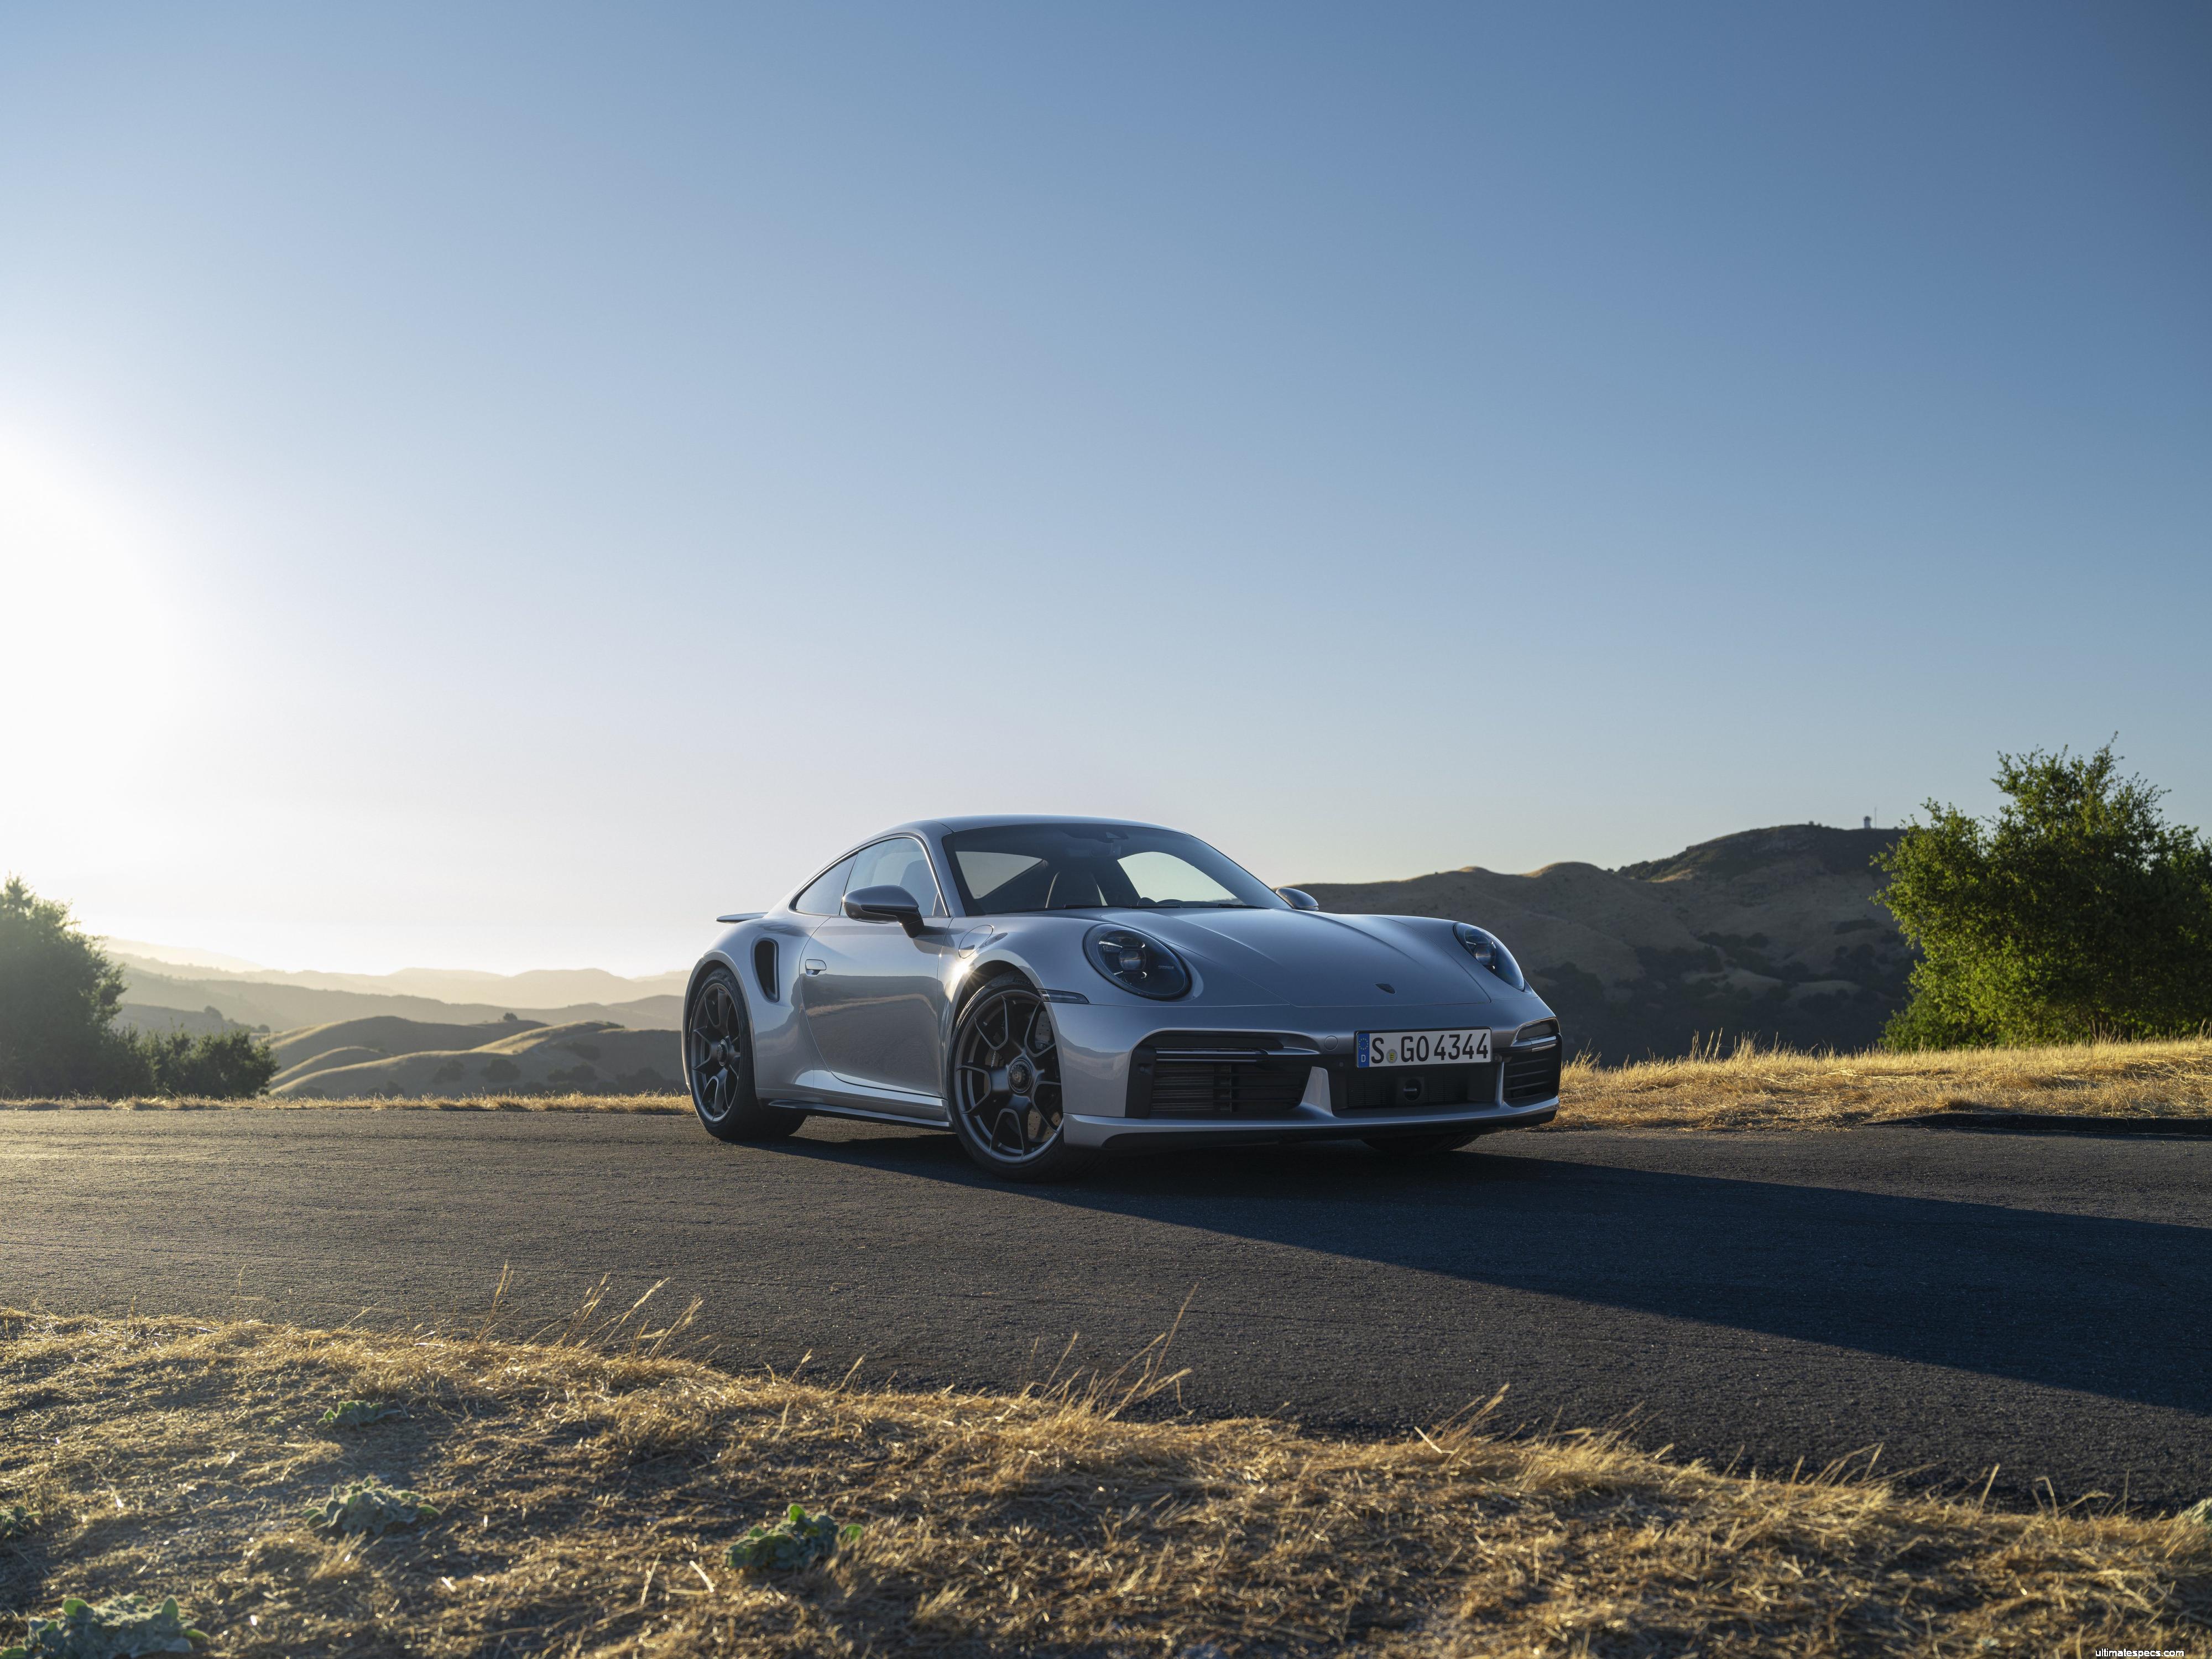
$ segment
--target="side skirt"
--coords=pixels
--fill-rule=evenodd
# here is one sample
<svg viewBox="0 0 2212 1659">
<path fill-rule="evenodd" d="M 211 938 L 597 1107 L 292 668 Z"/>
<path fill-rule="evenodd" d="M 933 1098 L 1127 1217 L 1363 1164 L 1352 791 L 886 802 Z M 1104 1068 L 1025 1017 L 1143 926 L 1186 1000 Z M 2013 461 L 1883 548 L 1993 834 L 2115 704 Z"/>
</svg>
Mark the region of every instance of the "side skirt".
<svg viewBox="0 0 2212 1659">
<path fill-rule="evenodd" d="M 932 1119 L 848 1105 L 824 1103 L 812 1101 L 780 1098 L 766 1103 L 775 1108 L 802 1111 L 810 1115 L 825 1115 L 918 1127 L 949 1130 L 951 1127 L 949 1117 L 942 1115 Z"/>
</svg>

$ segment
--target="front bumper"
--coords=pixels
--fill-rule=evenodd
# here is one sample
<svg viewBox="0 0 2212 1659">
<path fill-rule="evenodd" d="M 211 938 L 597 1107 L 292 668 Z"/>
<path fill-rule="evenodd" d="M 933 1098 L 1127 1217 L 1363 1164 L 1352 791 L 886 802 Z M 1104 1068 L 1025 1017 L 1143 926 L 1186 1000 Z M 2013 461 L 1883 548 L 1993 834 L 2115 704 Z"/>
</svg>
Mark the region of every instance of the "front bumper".
<svg viewBox="0 0 2212 1659">
<path fill-rule="evenodd" d="M 1460 1108 L 1409 1114 L 1389 1114 L 1370 1111 L 1340 1115 L 1318 1108 L 1301 1106 L 1293 1115 L 1272 1119 L 1171 1121 L 1066 1115 L 1063 1132 L 1069 1144 L 1104 1150 L 1271 1144 L 1298 1140 L 1382 1137 L 1401 1134 L 1480 1133 L 1535 1127 L 1553 1120 L 1560 1103 L 1555 1098 L 1533 1105 L 1469 1109 Z"/>
<path fill-rule="evenodd" d="M 1357 1104 L 1351 1088 L 1355 1036 L 1360 1030 L 1491 1028 L 1494 1052 L 1504 1057 L 1522 1026 L 1553 1016 L 1532 992 L 1480 1003 L 1324 1009 L 1284 1006 L 1208 1007 L 1182 1005 L 1054 1004 L 1066 1115 L 1063 1130 L 1069 1145 L 1098 1149 L 1275 1143 L 1299 1139 L 1486 1133 L 1551 1121 L 1559 1106 L 1555 1071 L 1548 1091 L 1538 1097 L 1502 1087 L 1503 1065 L 1492 1065 L 1481 1098 L 1443 1097 L 1432 1091 L 1430 1104 Z M 1142 1070 L 1157 1048 L 1163 1060 L 1201 1034 L 1265 1036 L 1276 1078 L 1286 1064 L 1300 1065 L 1307 1075 L 1257 1111 L 1153 1110 L 1146 1103 L 1151 1085 Z M 1310 1069 L 1291 1052 L 1313 1050 Z"/>
</svg>

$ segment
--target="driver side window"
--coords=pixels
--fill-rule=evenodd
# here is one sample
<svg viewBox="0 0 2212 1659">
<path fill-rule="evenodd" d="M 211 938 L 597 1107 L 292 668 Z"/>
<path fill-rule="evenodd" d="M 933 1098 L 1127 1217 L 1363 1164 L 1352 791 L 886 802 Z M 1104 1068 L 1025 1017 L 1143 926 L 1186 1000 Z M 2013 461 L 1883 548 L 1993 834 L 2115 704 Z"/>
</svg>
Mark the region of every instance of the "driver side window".
<svg viewBox="0 0 2212 1659">
<path fill-rule="evenodd" d="M 938 887 L 927 855 L 921 843 L 908 836 L 896 836 L 872 845 L 854 855 L 851 876 L 845 890 L 855 890 L 871 886 L 887 885 L 902 888 L 917 901 L 924 915 L 942 915 L 945 912 Z"/>
</svg>

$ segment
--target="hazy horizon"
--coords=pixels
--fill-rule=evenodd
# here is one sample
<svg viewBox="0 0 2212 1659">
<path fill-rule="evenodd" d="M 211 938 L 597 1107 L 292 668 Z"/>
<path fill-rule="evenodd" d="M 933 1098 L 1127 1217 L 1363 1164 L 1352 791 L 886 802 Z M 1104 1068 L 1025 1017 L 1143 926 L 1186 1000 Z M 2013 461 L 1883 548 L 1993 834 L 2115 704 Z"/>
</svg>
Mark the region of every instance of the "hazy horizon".
<svg viewBox="0 0 2212 1659">
<path fill-rule="evenodd" d="M 675 963 L 657 971 L 641 974 L 617 974 L 593 964 L 567 963 L 501 972 L 453 964 L 408 963 L 396 968 L 364 969 L 316 963 L 276 964 L 240 958 L 188 945 L 95 935 L 96 942 L 111 958 L 153 963 L 180 978 L 193 973 L 210 973 L 220 977 L 275 975 L 305 979 L 402 981 L 413 977 L 448 981 L 461 984 L 481 982 L 479 988 L 510 987 L 521 981 L 562 980 L 599 976 L 640 987 L 689 971 L 690 963 Z M 578 999 L 562 997 L 538 1006 L 558 1006 Z"/>
<path fill-rule="evenodd" d="M 2185 4 L 1626 8 L 1018 7 L 300 9 L 218 2 L 202 7 L 17 5 L 0 14 L 0 690 L 12 751 L 0 783 L 0 863 L 105 933 L 331 971 L 589 963 L 631 975 L 691 961 L 722 911 L 763 908 L 866 832 L 939 812 L 1091 811 L 1177 824 L 1279 884 L 1635 860 L 1766 823 L 1896 824 L 1930 795 L 1987 811 L 1997 751 L 2118 743 L 2185 822 L 2212 823 L 2212 14 Z"/>
</svg>

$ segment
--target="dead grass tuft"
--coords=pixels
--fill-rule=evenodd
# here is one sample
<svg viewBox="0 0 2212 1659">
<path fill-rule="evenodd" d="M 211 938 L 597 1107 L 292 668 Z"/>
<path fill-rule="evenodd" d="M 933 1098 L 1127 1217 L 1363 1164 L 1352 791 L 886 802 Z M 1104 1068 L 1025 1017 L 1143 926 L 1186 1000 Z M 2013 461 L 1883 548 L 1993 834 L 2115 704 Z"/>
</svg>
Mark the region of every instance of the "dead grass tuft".
<svg viewBox="0 0 2212 1659">
<path fill-rule="evenodd" d="M 1813 1054 L 1740 1043 L 1733 1052 L 1604 1068 L 1577 1060 L 1565 1073 L 1559 1129 L 1635 1128 L 1719 1129 L 1845 1128 L 1868 1123 L 1966 1110 L 2124 1118 L 2203 1119 L 2212 1115 L 2212 1038 L 2166 1042 L 2119 1042 L 2038 1048 L 1897 1053 Z"/>
<path fill-rule="evenodd" d="M 35 1540 L 0 1548 L 0 1639 L 64 1594 L 174 1593 L 224 1654 L 906 1653 L 1170 1655 L 1206 1639 L 1238 1655 L 1360 1651 L 1403 1656 L 1772 1650 L 1808 1655 L 2090 1652 L 2101 1646 L 2200 1649 L 2212 1611 L 2212 1529 L 2075 1507 L 2008 1514 L 1865 1477 L 1863 1462 L 1794 1480 L 1746 1476 L 1643 1454 L 1607 1432 L 1516 1441 L 1488 1433 L 1483 1412 L 1403 1441 L 1355 1443 L 1267 1421 L 1133 1421 L 1122 1407 L 1173 1386 L 1162 1342 L 1115 1377 L 1066 1379 L 1016 1395 L 910 1395 L 721 1372 L 647 1349 L 641 1310 L 588 1339 L 517 1344 L 463 1328 L 400 1336 L 231 1322 L 0 1315 L 0 1498 L 28 1493 L 48 1520 Z M 720 1565 L 726 1544 L 794 1500 L 865 1527 L 860 1539 L 811 1569 L 742 1574 Z M 314 1498 L 368 1474 L 422 1492 L 441 1513 L 418 1529 L 364 1540 L 319 1538 L 300 1517 Z M 311 1430 L 324 1401 L 362 1394 L 366 1378 L 408 1413 L 337 1440 Z"/>
</svg>

